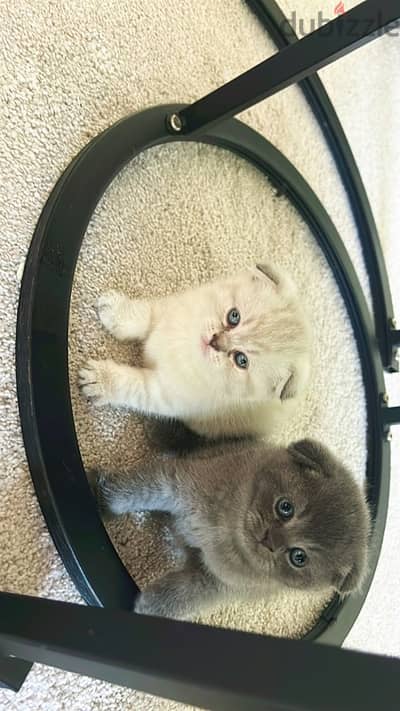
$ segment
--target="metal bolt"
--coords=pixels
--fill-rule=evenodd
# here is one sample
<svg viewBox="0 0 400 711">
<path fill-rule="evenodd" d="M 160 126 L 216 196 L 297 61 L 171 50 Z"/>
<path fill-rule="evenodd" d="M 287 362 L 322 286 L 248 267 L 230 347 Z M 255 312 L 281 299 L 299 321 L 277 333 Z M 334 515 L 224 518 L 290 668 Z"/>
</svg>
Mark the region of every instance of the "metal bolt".
<svg viewBox="0 0 400 711">
<path fill-rule="evenodd" d="M 167 123 L 170 130 L 174 133 L 179 133 L 182 131 L 183 127 L 183 123 L 179 114 L 175 113 L 171 114 L 167 117 Z"/>
<path fill-rule="evenodd" d="M 393 435 L 391 431 L 389 430 L 386 434 L 386 441 L 391 442 L 393 438 Z"/>
<path fill-rule="evenodd" d="M 389 395 L 386 393 L 385 392 L 382 396 L 383 403 L 388 404 L 389 402 Z"/>
<path fill-rule="evenodd" d="M 389 324 L 392 329 L 397 329 L 397 322 L 395 318 L 391 318 L 389 321 Z"/>
</svg>

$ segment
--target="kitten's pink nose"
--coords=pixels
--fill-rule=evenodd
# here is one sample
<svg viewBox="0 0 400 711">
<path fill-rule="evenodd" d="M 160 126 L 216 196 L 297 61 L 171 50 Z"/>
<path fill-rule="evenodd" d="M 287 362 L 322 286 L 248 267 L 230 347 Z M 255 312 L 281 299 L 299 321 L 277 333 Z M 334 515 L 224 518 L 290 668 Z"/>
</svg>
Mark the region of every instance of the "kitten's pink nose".
<svg viewBox="0 0 400 711">
<path fill-rule="evenodd" d="M 214 334 L 209 344 L 214 350 L 227 352 L 228 350 L 228 343 L 226 334 L 222 332 L 218 334 Z"/>
<path fill-rule="evenodd" d="M 218 334 L 214 334 L 209 344 L 214 350 L 219 351 L 221 350 L 218 340 Z"/>
<path fill-rule="evenodd" d="M 269 550 L 273 553 L 276 549 L 276 545 L 274 545 L 274 543 L 272 535 L 272 529 L 270 528 L 265 536 L 262 541 L 263 545 Z"/>
</svg>

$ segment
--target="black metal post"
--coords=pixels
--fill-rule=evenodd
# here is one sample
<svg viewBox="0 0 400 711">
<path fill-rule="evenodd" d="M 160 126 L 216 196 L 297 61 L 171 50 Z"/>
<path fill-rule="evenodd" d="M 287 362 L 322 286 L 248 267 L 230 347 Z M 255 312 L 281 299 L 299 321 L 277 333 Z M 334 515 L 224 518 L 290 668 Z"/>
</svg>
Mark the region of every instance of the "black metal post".
<svg viewBox="0 0 400 711">
<path fill-rule="evenodd" d="M 388 407 L 383 409 L 383 416 L 386 427 L 390 427 L 393 425 L 400 425 L 400 407 Z"/>
<path fill-rule="evenodd" d="M 20 659 L 5 657 L 0 657 L 0 687 L 8 689 L 17 692 L 21 687 L 32 666 L 32 663 Z"/>
<path fill-rule="evenodd" d="M 217 123 L 235 115 L 264 99 L 301 80 L 382 34 L 387 26 L 395 22 L 400 16 L 400 6 L 398 0 L 367 0 L 351 10 L 256 66 L 181 111 L 178 116 L 169 117 L 170 132 L 190 134 L 199 131 L 205 131 Z"/>
<path fill-rule="evenodd" d="M 226 710 L 325 711 L 375 711 L 380 708 L 390 711 L 397 709 L 400 696 L 400 661 L 357 653 L 311 643 L 270 638 L 214 628 L 207 629 L 200 626 L 151 618 L 117 610 L 109 610 L 4 593 L 0 593 L 0 649 L 2 653 L 18 655 L 27 659 L 210 709 Z"/>
<path fill-rule="evenodd" d="M 391 334 L 392 344 L 395 349 L 399 347 L 400 347 L 400 330 L 392 330 Z"/>
</svg>

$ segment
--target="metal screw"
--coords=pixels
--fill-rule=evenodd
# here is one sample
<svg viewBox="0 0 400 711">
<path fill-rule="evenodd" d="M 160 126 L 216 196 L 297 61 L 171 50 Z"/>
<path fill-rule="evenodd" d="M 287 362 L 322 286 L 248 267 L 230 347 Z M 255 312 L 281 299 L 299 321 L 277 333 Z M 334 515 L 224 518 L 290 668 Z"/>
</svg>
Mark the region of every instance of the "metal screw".
<svg viewBox="0 0 400 711">
<path fill-rule="evenodd" d="M 389 321 L 389 324 L 392 329 L 397 329 L 397 322 L 395 318 L 391 318 Z"/>
<path fill-rule="evenodd" d="M 382 396 L 383 403 L 388 404 L 389 402 L 389 395 L 386 393 L 385 392 Z"/>
<path fill-rule="evenodd" d="M 183 123 L 179 114 L 175 113 L 168 115 L 167 120 L 168 128 L 174 133 L 179 133 L 182 131 L 183 127 Z"/>
</svg>

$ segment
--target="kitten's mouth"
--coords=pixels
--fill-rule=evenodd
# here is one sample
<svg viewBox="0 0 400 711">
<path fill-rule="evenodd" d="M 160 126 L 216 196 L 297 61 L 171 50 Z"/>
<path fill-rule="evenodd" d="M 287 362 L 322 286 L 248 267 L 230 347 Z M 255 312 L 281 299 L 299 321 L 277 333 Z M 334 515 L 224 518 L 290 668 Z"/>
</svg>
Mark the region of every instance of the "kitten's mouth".
<svg viewBox="0 0 400 711">
<path fill-rule="evenodd" d="M 200 340 L 200 344 L 203 354 L 206 354 L 208 350 L 209 344 L 208 340 L 203 336 L 202 336 Z"/>
<path fill-rule="evenodd" d="M 212 349 L 212 343 L 210 339 L 204 336 L 201 336 L 200 342 L 201 350 L 204 355 L 209 355 Z"/>
</svg>

